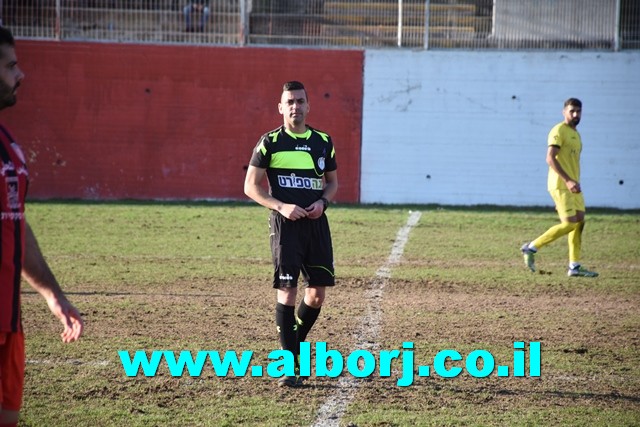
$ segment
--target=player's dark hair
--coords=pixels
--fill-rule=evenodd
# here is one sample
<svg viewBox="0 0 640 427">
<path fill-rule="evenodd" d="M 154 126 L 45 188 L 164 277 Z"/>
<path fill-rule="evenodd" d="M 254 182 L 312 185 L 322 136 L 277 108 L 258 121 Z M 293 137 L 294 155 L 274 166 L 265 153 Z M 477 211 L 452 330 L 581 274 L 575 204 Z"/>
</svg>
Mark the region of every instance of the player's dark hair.
<svg viewBox="0 0 640 427">
<path fill-rule="evenodd" d="M 11 46 L 15 46 L 15 41 L 13 36 L 10 30 L 2 26 L 0 26 L 0 45 L 2 45 L 6 44 Z"/>
<path fill-rule="evenodd" d="M 298 81 L 289 81 L 283 84 L 283 92 L 289 91 L 300 90 L 304 90 L 308 102 L 308 95 L 303 83 L 302 83 Z"/>
<path fill-rule="evenodd" d="M 582 103 L 579 99 L 575 98 L 570 98 L 565 101 L 564 106 L 565 107 L 569 106 L 569 105 L 577 107 L 582 108 Z"/>
</svg>

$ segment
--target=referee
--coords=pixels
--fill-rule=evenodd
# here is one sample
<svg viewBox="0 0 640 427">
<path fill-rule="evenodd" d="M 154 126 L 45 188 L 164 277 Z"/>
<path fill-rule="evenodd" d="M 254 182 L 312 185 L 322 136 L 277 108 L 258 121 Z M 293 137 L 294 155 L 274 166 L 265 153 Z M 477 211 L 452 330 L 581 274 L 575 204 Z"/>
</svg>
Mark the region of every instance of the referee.
<svg viewBox="0 0 640 427">
<path fill-rule="evenodd" d="M 274 266 L 273 286 L 277 291 L 276 324 L 282 349 L 291 351 L 296 361 L 296 374 L 299 374 L 297 363 L 300 347 L 318 317 L 325 298 L 326 287 L 335 285 L 331 234 L 325 211 L 337 192 L 338 184 L 335 150 L 330 136 L 307 125 L 306 118 L 310 110 L 307 93 L 303 84 L 294 80 L 284 84 L 278 109 L 283 118 L 282 126 L 263 135 L 254 149 L 247 172 L 244 185 L 245 195 L 271 210 L 269 221 L 271 248 Z M 304 296 L 295 314 L 298 279 L 301 272 L 307 284 Z M 302 379 L 297 375 L 280 377 L 277 385 L 292 387 L 300 385 Z M 271 191 L 266 191 L 261 184 L 266 174 Z"/>
</svg>

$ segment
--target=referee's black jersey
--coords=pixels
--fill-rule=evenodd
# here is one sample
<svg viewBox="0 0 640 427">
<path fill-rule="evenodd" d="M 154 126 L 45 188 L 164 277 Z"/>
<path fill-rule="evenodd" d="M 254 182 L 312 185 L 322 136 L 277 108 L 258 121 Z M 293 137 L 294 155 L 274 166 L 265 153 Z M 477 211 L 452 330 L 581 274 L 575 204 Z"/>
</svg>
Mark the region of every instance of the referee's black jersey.
<svg viewBox="0 0 640 427">
<path fill-rule="evenodd" d="M 337 167 L 334 148 L 331 137 L 327 134 L 307 126 L 307 132 L 301 135 L 291 133 L 282 126 L 261 136 L 250 161 L 250 165 L 267 170 L 270 192 L 273 197 L 285 203 L 295 204 L 303 208 L 308 206 L 322 197 L 324 185 L 323 177 L 325 172 L 335 171 Z"/>
</svg>

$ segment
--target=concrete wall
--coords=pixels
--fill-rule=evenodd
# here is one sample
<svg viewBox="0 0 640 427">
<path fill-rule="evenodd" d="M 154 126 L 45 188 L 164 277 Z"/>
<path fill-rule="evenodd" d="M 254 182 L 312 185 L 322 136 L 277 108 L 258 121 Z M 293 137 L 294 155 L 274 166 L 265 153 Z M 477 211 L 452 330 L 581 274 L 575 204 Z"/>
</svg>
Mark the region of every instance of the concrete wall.
<svg viewBox="0 0 640 427">
<path fill-rule="evenodd" d="M 282 123 L 276 107 L 282 81 L 299 78 L 308 85 L 312 108 L 309 123 L 332 134 L 337 147 L 341 188 L 338 200 L 345 202 L 535 205 L 551 205 L 546 189 L 546 139 L 549 128 L 560 121 L 563 100 L 574 95 L 584 101 L 584 116 L 579 128 L 584 141 L 582 182 L 588 206 L 640 208 L 640 61 L 640 52 L 579 52 L 401 51 L 395 50 L 341 51 L 71 43 L 19 40 L 17 49 L 19 61 L 27 76 L 19 92 L 19 104 L 0 113 L 0 120 L 14 132 L 28 157 L 32 179 L 30 198 L 135 199 L 245 199 L 242 188 L 246 164 L 259 134 Z"/>
<path fill-rule="evenodd" d="M 358 202 L 361 131 L 363 51 L 337 51 L 142 45 L 30 41 L 19 40 L 17 46 L 18 62 L 26 74 L 16 106 L 1 111 L 0 119 L 15 135 L 28 157 L 31 175 L 30 198 L 132 199 L 246 199 L 243 193 L 245 169 L 260 135 L 283 124 L 277 108 L 283 82 L 294 79 L 303 81 L 308 86 L 311 108 L 309 124 L 327 132 L 333 137 L 337 152 L 341 185 L 338 201 Z"/>
<path fill-rule="evenodd" d="M 578 97 L 583 101 L 583 119 L 578 128 L 583 138 L 582 169 L 582 184 L 588 206 L 640 208 L 640 62 L 640 52 L 517 52 L 409 51 L 369 50 L 365 59 L 361 201 L 368 203 L 410 203 L 526 205 L 552 205 L 546 190 L 547 166 L 545 162 L 547 134 L 552 126 L 562 120 L 561 111 L 565 98 Z"/>
</svg>

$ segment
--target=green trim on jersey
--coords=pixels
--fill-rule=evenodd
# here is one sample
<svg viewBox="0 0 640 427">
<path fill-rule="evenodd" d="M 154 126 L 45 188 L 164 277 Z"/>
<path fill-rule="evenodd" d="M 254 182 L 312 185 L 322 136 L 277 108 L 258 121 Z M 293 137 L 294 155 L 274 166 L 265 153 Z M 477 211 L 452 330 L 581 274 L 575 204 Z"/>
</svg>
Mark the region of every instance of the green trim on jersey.
<svg viewBox="0 0 640 427">
<path fill-rule="evenodd" d="M 308 128 L 306 132 L 302 134 L 298 134 L 291 131 L 285 128 L 284 130 L 287 134 L 296 139 L 304 139 L 308 140 L 311 136 L 312 135 L 312 131 L 319 135 L 325 143 L 329 141 L 329 135 L 327 134 L 314 129 L 313 130 Z M 277 140 L 277 136 L 276 138 L 271 140 L 274 142 Z M 274 134 L 269 134 L 270 137 Z"/>
<path fill-rule="evenodd" d="M 284 131 L 289 135 L 295 139 L 304 139 L 308 140 L 311 136 L 311 131 L 309 128 L 305 133 L 301 134 L 297 134 L 292 132 L 285 128 Z"/>
<path fill-rule="evenodd" d="M 294 169 L 298 170 L 302 169 L 315 170 L 313 159 L 307 152 L 301 151 L 284 151 L 282 152 L 277 152 L 272 155 L 271 161 L 269 167 L 279 169 Z"/>
<path fill-rule="evenodd" d="M 263 141 L 256 147 L 256 152 L 260 152 L 263 154 L 261 155 L 266 155 L 266 148 Z"/>
<path fill-rule="evenodd" d="M 277 142 L 278 137 L 280 132 L 278 130 L 268 134 L 268 137 L 270 137 L 272 142 Z"/>
<path fill-rule="evenodd" d="M 329 138 L 328 134 L 318 131 L 314 129 L 314 133 L 315 132 L 320 135 L 324 142 L 328 142 Z"/>
</svg>

